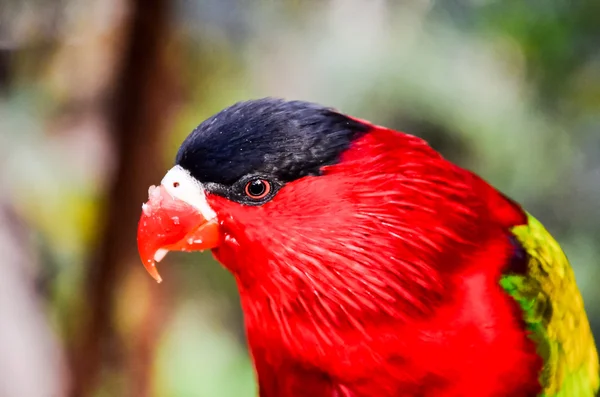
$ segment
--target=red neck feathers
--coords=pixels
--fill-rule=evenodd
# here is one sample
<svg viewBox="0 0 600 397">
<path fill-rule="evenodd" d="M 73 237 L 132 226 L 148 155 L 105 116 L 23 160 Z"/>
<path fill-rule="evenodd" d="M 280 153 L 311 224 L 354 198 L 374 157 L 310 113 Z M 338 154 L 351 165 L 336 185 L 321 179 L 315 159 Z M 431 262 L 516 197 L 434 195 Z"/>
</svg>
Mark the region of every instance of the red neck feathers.
<svg viewBox="0 0 600 397">
<path fill-rule="evenodd" d="M 214 254 L 236 275 L 244 311 L 248 338 L 259 380 L 261 397 L 466 396 L 534 396 L 539 390 L 537 374 L 541 364 L 518 319 L 513 302 L 500 289 L 498 281 L 503 268 L 512 254 L 507 227 L 526 222 L 522 210 L 473 174 L 446 161 L 419 138 L 374 126 L 371 132 L 354 142 L 337 164 L 325 167 L 322 175 L 302 178 L 283 187 L 272 201 L 261 207 L 241 206 L 215 196 L 209 198 L 223 219 L 226 241 Z"/>
</svg>

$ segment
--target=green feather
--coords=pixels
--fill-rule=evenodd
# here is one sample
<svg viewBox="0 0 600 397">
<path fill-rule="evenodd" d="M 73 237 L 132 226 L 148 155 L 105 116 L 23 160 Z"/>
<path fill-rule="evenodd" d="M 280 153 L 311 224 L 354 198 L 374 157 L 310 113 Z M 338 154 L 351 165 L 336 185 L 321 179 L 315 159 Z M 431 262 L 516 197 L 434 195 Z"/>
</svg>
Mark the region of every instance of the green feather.
<svg viewBox="0 0 600 397">
<path fill-rule="evenodd" d="M 573 272 L 565 255 L 560 247 L 539 221 L 528 214 L 528 224 L 514 227 L 512 231 L 528 254 L 529 258 L 526 275 L 514 274 L 505 274 L 500 281 L 501 285 L 519 304 L 523 312 L 523 317 L 528 328 L 530 338 L 536 342 L 538 354 L 544 359 L 544 366 L 540 376 L 540 383 L 543 388 L 542 397 L 594 397 L 599 387 L 599 365 L 597 352 L 583 304 L 582 298 L 576 284 Z"/>
</svg>

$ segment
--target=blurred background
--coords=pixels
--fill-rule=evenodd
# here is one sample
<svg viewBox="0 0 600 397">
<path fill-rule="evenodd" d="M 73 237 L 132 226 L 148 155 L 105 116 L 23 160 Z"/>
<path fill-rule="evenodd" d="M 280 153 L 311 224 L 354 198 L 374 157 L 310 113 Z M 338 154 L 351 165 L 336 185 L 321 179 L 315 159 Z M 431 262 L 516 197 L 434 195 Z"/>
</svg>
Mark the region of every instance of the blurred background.
<svg viewBox="0 0 600 397">
<path fill-rule="evenodd" d="M 600 340 L 600 4 L 595 0 L 525 2 L 518 0 L 271 0 L 0 0 L 0 397 L 92 396 L 255 397 L 255 384 L 246 348 L 234 279 L 207 254 L 170 255 L 160 267 L 164 282 L 158 285 L 147 275 L 137 257 L 135 239 L 141 203 L 147 198 L 147 186 L 160 182 L 183 138 L 206 117 L 237 101 L 270 95 L 315 101 L 377 123 L 422 136 L 449 159 L 475 171 L 528 208 L 555 235 L 572 261 L 596 337 Z"/>
</svg>

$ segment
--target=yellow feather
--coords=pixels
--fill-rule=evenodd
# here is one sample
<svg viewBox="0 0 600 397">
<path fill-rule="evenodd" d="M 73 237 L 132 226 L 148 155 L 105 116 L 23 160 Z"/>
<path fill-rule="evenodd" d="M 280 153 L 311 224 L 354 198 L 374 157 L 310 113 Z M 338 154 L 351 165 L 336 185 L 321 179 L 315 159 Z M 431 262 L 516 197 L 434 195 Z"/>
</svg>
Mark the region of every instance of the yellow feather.
<svg viewBox="0 0 600 397">
<path fill-rule="evenodd" d="M 507 275 L 501 280 L 502 285 L 520 304 L 524 311 L 525 320 L 531 332 L 531 337 L 538 345 L 538 353 L 546 360 L 540 379 L 543 389 L 542 397 L 592 397 L 596 395 L 600 381 L 598 356 L 581 295 L 576 284 L 575 277 L 567 258 L 560 247 L 539 221 L 528 214 L 528 224 L 515 227 L 511 230 L 529 255 L 528 271 L 526 275 Z"/>
</svg>

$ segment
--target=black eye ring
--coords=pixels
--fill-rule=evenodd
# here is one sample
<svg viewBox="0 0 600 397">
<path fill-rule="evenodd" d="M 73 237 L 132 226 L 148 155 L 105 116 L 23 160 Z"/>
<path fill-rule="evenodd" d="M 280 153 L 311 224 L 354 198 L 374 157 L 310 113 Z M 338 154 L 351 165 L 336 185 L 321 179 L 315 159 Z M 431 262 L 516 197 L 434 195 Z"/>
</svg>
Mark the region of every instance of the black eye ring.
<svg viewBox="0 0 600 397">
<path fill-rule="evenodd" d="M 266 197 L 271 193 L 272 189 L 272 185 L 268 180 L 256 178 L 251 180 L 246 183 L 244 190 L 246 196 L 254 200 L 260 200 Z"/>
</svg>

